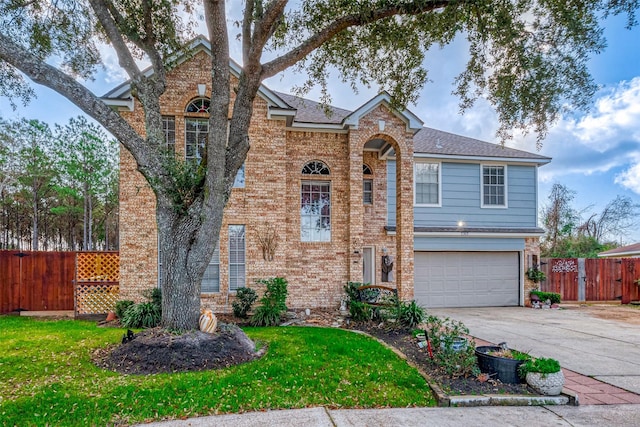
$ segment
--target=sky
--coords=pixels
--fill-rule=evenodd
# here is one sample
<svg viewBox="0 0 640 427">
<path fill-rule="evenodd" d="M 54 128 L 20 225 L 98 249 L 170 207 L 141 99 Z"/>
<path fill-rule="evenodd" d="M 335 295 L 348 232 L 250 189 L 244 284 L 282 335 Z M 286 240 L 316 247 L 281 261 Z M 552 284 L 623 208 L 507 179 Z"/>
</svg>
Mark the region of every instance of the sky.
<svg viewBox="0 0 640 427">
<path fill-rule="evenodd" d="M 554 183 L 560 183 L 575 191 L 574 208 L 585 213 L 598 212 L 618 195 L 627 196 L 640 205 L 640 27 L 625 29 L 626 21 L 623 17 L 612 17 L 604 22 L 607 47 L 602 53 L 591 58 L 589 68 L 600 89 L 595 95 L 591 109 L 586 112 L 573 112 L 552 125 L 541 149 L 537 151 L 535 135 L 514 138 L 507 146 L 552 157 L 553 161 L 539 169 L 539 208 L 545 204 L 551 187 Z M 455 77 L 462 71 L 467 58 L 465 41 L 460 37 L 445 47 L 430 50 L 425 61 L 430 80 L 421 91 L 417 103 L 407 107 L 423 120 L 426 126 L 494 143 L 498 142 L 495 133 L 498 127 L 496 114 L 486 102 L 479 101 L 473 108 L 460 115 L 457 98 L 451 94 Z M 14 112 L 7 99 L 0 97 L 0 115 L 3 119 L 36 118 L 51 124 L 66 124 L 70 118 L 81 114 L 80 110 L 60 95 L 46 88 L 34 85 L 38 97 L 25 107 L 21 105 Z M 105 67 L 96 74 L 94 80 L 82 82 L 97 95 L 101 95 L 126 80 L 113 53 L 105 49 L 103 53 Z M 378 88 L 361 87 L 355 95 L 350 87 L 341 83 L 336 78 L 331 81 L 332 105 L 353 111 L 378 93 Z M 304 76 L 287 71 L 264 82 L 270 89 L 291 93 L 292 85 L 303 82 Z M 640 241 L 640 225 L 628 235 L 616 237 L 619 243 L 628 244 Z M 317 101 L 320 97 L 318 90 L 312 90 L 306 97 Z M 242 57 L 237 49 L 232 48 L 231 55 L 239 63 Z"/>
</svg>

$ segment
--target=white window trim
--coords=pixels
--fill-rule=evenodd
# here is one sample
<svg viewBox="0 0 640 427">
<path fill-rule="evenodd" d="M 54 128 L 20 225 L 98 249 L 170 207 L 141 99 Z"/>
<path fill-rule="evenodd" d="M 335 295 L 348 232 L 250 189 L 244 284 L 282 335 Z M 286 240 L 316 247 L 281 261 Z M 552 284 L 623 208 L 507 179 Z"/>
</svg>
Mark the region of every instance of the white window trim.
<svg viewBox="0 0 640 427">
<path fill-rule="evenodd" d="M 247 258 L 246 260 L 247 253 L 246 224 L 229 224 L 227 228 L 227 251 L 228 249 L 227 258 L 227 284 L 229 293 L 234 293 L 241 287 L 246 287 L 246 283 L 247 277 L 246 273 L 247 269 Z M 244 234 L 243 238 L 244 248 L 244 261 L 242 264 L 238 263 L 233 263 L 233 265 L 244 265 L 244 283 L 232 290 L 231 269 L 232 264 L 231 261 L 231 235 L 230 228 L 234 226 L 238 226 L 243 227 Z"/>
<path fill-rule="evenodd" d="M 304 182 L 313 185 L 314 183 L 321 184 L 329 184 L 329 194 L 330 200 L 329 205 L 330 209 L 329 220 L 329 240 L 302 240 L 302 217 L 300 214 L 298 217 L 300 221 L 299 227 L 298 227 L 300 235 L 299 242 L 306 244 L 310 243 L 313 244 L 331 243 L 333 240 L 333 187 L 331 179 L 321 179 L 324 177 L 329 178 L 329 175 L 302 175 L 306 177 L 300 180 L 298 188 L 298 206 L 301 206 L 302 202 L 302 186 Z M 307 177 L 319 178 L 317 179 L 305 179 Z"/>
<path fill-rule="evenodd" d="M 508 168 L 506 164 L 484 163 L 480 165 L 480 207 L 484 209 L 508 209 Z M 488 205 L 484 203 L 484 167 L 497 167 L 495 166 L 503 167 L 504 173 L 504 205 Z"/>
<path fill-rule="evenodd" d="M 422 160 L 414 161 L 413 174 L 413 201 L 414 207 L 442 207 L 442 162 L 436 161 Z M 434 204 L 418 204 L 416 201 L 416 164 L 438 164 L 438 202 Z"/>
</svg>

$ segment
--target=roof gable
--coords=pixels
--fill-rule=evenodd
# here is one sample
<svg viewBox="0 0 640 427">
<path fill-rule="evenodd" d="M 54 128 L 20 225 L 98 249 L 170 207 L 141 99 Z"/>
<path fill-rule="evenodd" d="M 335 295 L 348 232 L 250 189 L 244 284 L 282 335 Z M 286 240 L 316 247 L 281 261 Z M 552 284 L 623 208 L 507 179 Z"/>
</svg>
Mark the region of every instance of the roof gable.
<svg viewBox="0 0 640 427">
<path fill-rule="evenodd" d="M 389 94 L 385 92 L 383 92 L 370 100 L 353 112 L 342 121 L 345 126 L 351 126 L 357 129 L 359 124 L 360 119 L 379 106 L 382 105 L 388 108 L 396 116 L 406 123 L 407 130 L 416 133 L 423 127 L 423 121 L 410 111 L 406 109 L 401 111 L 391 106 L 391 98 Z"/>
<path fill-rule="evenodd" d="M 204 52 L 211 56 L 211 44 L 204 36 L 200 35 L 195 38 L 186 46 L 185 50 L 168 58 L 167 62 L 172 64 L 171 70 L 175 68 L 187 61 L 199 52 Z M 108 105 L 119 106 L 123 106 L 122 101 L 132 99 L 131 92 L 131 81 L 128 80 L 105 94 L 101 97 Z M 276 94 L 262 84 L 257 94 L 266 101 L 270 107 L 283 110 L 291 110 L 291 107 Z M 230 73 L 237 78 L 241 75 L 242 69 L 240 65 L 230 58 L 229 63 Z M 153 67 L 149 67 L 142 71 L 146 77 L 152 76 L 154 72 Z M 131 110 L 134 103 L 131 102 Z"/>
</svg>

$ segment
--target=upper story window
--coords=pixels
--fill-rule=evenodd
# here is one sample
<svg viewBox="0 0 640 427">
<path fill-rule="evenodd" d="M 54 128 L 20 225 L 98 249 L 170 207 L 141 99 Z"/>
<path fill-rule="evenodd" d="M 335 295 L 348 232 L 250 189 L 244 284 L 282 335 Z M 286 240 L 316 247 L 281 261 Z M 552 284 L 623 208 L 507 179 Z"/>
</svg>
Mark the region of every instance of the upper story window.
<svg viewBox="0 0 640 427">
<path fill-rule="evenodd" d="M 195 161 L 199 163 L 203 157 L 205 152 L 206 146 L 208 142 L 208 119 L 198 118 L 191 118 L 187 117 L 185 120 L 185 159 L 188 161 Z"/>
<path fill-rule="evenodd" d="M 244 188 L 245 186 L 245 164 L 243 163 L 236 175 L 233 186 L 235 188 Z"/>
<path fill-rule="evenodd" d="M 166 148 L 169 153 L 175 153 L 175 116 L 162 116 L 163 133 L 164 141 L 166 145 Z"/>
<path fill-rule="evenodd" d="M 414 165 L 414 205 L 421 206 L 440 206 L 441 202 L 440 196 L 441 190 L 440 163 L 415 162 Z"/>
<path fill-rule="evenodd" d="M 312 161 L 305 164 L 302 170 L 302 175 L 329 175 L 330 173 L 329 168 L 323 162 L 319 161 Z"/>
<path fill-rule="evenodd" d="M 488 165 L 482 165 L 482 207 L 507 207 L 506 177 L 506 166 Z"/>
<path fill-rule="evenodd" d="M 329 242 L 331 239 L 331 194 L 330 181 L 303 180 L 301 184 L 301 241 L 306 242 Z M 329 175 L 329 169 L 323 162 L 313 161 L 306 164 L 302 170 L 302 175 Z"/>
<path fill-rule="evenodd" d="M 363 204 L 368 205 L 373 204 L 373 181 L 372 176 L 373 174 L 371 168 L 367 165 L 363 163 Z"/>
<path fill-rule="evenodd" d="M 204 97 L 200 97 L 192 100 L 187 106 L 185 110 L 186 113 L 210 113 L 210 100 Z"/>
</svg>

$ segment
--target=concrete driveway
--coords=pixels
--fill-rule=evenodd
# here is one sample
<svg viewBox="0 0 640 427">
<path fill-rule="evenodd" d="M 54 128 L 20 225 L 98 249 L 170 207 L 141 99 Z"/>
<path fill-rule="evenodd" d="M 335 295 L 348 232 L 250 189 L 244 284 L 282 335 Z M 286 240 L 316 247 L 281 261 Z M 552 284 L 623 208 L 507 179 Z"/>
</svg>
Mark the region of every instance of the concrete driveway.
<svg viewBox="0 0 640 427">
<path fill-rule="evenodd" d="M 538 357 L 551 357 L 559 360 L 563 367 L 630 391 L 640 394 L 640 325 L 594 317 L 588 310 L 576 306 L 569 309 L 551 310 L 537 310 L 521 307 L 463 308 L 449 309 L 429 309 L 427 313 L 441 317 L 449 317 L 463 322 L 469 329 L 472 336 L 494 343 L 507 342 L 509 347 L 527 352 Z"/>
</svg>

